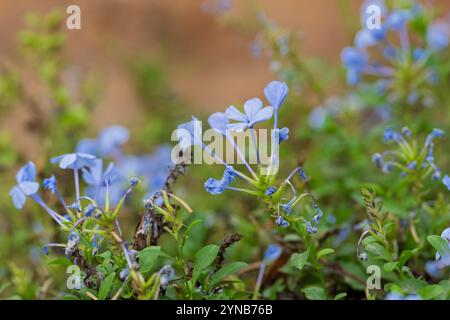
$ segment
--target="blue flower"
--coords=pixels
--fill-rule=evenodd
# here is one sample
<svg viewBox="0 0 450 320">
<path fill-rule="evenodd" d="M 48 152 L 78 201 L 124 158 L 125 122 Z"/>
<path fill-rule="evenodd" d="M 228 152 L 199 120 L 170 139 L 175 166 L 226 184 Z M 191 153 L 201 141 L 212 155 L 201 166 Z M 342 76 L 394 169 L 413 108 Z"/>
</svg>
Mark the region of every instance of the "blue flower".
<svg viewBox="0 0 450 320">
<path fill-rule="evenodd" d="M 344 64 L 349 68 L 352 69 L 360 70 L 366 66 L 367 62 L 367 56 L 365 52 L 361 50 L 351 47 L 348 47 L 344 48 L 341 54 L 341 59 Z"/>
<path fill-rule="evenodd" d="M 272 81 L 265 87 L 264 92 L 266 98 L 270 104 L 275 110 L 277 113 L 281 106 L 287 96 L 289 90 L 287 84 L 283 82 L 277 81 Z"/>
<path fill-rule="evenodd" d="M 253 98 L 245 102 L 244 107 L 245 114 L 240 111 L 235 107 L 231 106 L 226 109 L 225 113 L 229 120 L 234 120 L 238 122 L 232 123 L 227 125 L 228 129 L 238 131 L 243 131 L 248 128 L 253 128 L 255 124 L 268 120 L 272 117 L 273 113 L 273 107 L 263 107 L 263 102 L 257 98 Z"/>
<path fill-rule="evenodd" d="M 42 253 L 45 255 L 49 255 L 49 250 L 48 246 L 43 246 L 42 249 Z"/>
<path fill-rule="evenodd" d="M 422 300 L 420 296 L 415 294 L 408 295 L 406 296 L 402 296 L 401 294 L 394 292 L 392 292 L 387 295 L 386 294 L 385 300 Z"/>
<path fill-rule="evenodd" d="M 384 163 L 384 159 L 383 157 L 380 153 L 376 153 L 372 155 L 372 161 L 377 167 L 377 168 L 381 169 Z"/>
<path fill-rule="evenodd" d="M 223 135 L 226 135 L 227 129 L 229 122 L 228 118 L 226 114 L 222 112 L 215 112 L 217 113 L 213 113 L 208 119 L 208 122 L 211 128 L 215 130 Z"/>
<path fill-rule="evenodd" d="M 448 25 L 442 22 L 432 23 L 428 28 L 426 38 L 429 46 L 431 50 L 438 51 L 445 49 L 448 46 L 449 42 L 450 29 Z"/>
<path fill-rule="evenodd" d="M 47 190 L 51 191 L 51 192 L 53 195 L 56 191 L 56 179 L 54 175 L 52 175 L 48 178 L 43 180 L 43 187 Z"/>
<path fill-rule="evenodd" d="M 204 184 L 205 190 L 209 193 L 213 195 L 217 195 L 222 193 L 226 190 L 225 189 L 229 188 L 230 184 L 234 181 L 237 174 L 235 170 L 230 166 L 227 166 L 224 171 L 224 173 L 222 179 L 218 180 L 213 178 L 209 178 Z"/>
<path fill-rule="evenodd" d="M 320 106 L 315 108 L 310 112 L 309 117 L 309 125 L 314 129 L 320 129 L 324 127 L 326 119 L 328 115 L 328 114 L 327 110 L 323 107 Z"/>
<path fill-rule="evenodd" d="M 71 257 L 74 252 L 80 241 L 80 237 L 79 236 L 76 232 L 72 231 L 69 234 L 67 242 L 65 249 L 65 254 L 67 257 Z"/>
<path fill-rule="evenodd" d="M 447 175 L 445 175 L 442 181 L 445 186 L 446 186 L 449 191 L 450 191 L 450 177 Z"/>
<path fill-rule="evenodd" d="M 123 126 L 117 125 L 112 126 L 104 129 L 100 131 L 98 138 L 98 147 L 101 155 L 105 156 L 113 154 L 124 144 L 128 141 L 129 137 L 129 130 Z"/>
<path fill-rule="evenodd" d="M 367 64 L 368 60 L 367 54 L 363 51 L 359 49 L 351 47 L 347 47 L 343 49 L 341 55 L 341 59 L 344 64 L 347 68 L 347 81 L 350 85 L 354 85 L 358 83 L 360 78 L 360 75 L 362 71 Z"/>
<path fill-rule="evenodd" d="M 307 231 L 309 234 L 313 234 L 317 233 L 318 229 L 316 227 L 312 226 L 310 222 L 306 222 L 306 227 Z"/>
<path fill-rule="evenodd" d="M 53 163 L 59 163 L 59 167 L 62 169 L 69 169 L 76 170 L 93 165 L 95 158 L 96 157 L 90 154 L 80 153 L 76 153 L 65 154 L 57 157 L 52 158 L 51 161 Z"/>
<path fill-rule="evenodd" d="M 176 130 L 176 135 L 179 141 L 179 144 L 182 149 L 186 149 L 194 145 L 203 145 L 202 141 L 201 132 L 202 132 L 201 123 L 198 119 L 192 116 L 192 120 L 188 122 L 180 124 L 177 131 Z"/>
<path fill-rule="evenodd" d="M 100 206 L 104 206 L 106 202 L 106 193 L 108 192 L 109 203 L 114 206 L 118 203 L 123 193 L 124 189 L 120 182 L 122 181 L 121 177 L 118 174 L 113 163 L 109 164 L 105 171 L 103 171 L 103 161 L 100 159 L 96 159 L 90 168 L 83 168 L 83 179 L 88 186 L 85 191 L 87 196 L 91 197 L 98 202 Z"/>
<path fill-rule="evenodd" d="M 288 140 L 289 136 L 289 128 L 285 127 L 279 130 L 279 143 L 283 142 L 284 141 Z"/>
<path fill-rule="evenodd" d="M 79 153 L 85 153 L 95 155 L 102 157 L 109 156 L 119 156 L 121 153 L 121 146 L 127 142 L 129 138 L 129 133 L 128 129 L 122 126 L 118 125 L 114 125 L 101 130 L 96 139 L 82 139 L 78 144 L 75 150 Z"/>
<path fill-rule="evenodd" d="M 323 215 L 323 212 L 315 202 L 313 205 L 313 207 L 316 212 L 316 213 L 312 219 L 312 220 L 316 225 L 319 224 L 321 219 Z"/>
<path fill-rule="evenodd" d="M 417 167 L 417 161 L 413 161 L 407 165 L 407 168 L 411 170 L 415 170 Z"/>
<path fill-rule="evenodd" d="M 412 136 L 412 134 L 411 130 L 407 127 L 403 127 L 401 131 L 401 133 L 404 137 L 408 137 L 407 138 Z"/>
<path fill-rule="evenodd" d="M 390 128 L 387 128 L 384 134 L 384 138 L 386 142 L 392 141 L 401 142 L 403 139 L 402 135 L 399 133 L 395 131 Z"/>
<path fill-rule="evenodd" d="M 397 31 L 401 31 L 405 26 L 407 22 L 411 17 L 411 13 L 405 10 L 395 10 L 387 17 L 386 22 L 386 27 L 393 30 Z"/>
<path fill-rule="evenodd" d="M 377 33 L 375 28 L 374 30 L 363 29 L 356 34 L 354 42 L 355 43 L 355 47 L 359 49 L 367 49 L 367 48 L 377 44 L 379 41 L 383 40 L 384 36 L 384 29 L 380 29 Z"/>
<path fill-rule="evenodd" d="M 213 178 L 209 178 L 205 183 L 204 186 L 206 191 L 211 194 L 214 195 L 222 194 L 225 190 L 225 188 L 222 182 L 222 180 L 218 180 Z"/>
<path fill-rule="evenodd" d="M 125 281 L 129 274 L 129 270 L 128 268 L 124 268 L 120 271 L 119 276 L 119 277 L 121 281 Z"/>
<path fill-rule="evenodd" d="M 110 163 L 105 171 L 103 173 L 103 160 L 99 159 L 95 159 L 92 165 L 88 168 L 82 168 L 83 176 L 84 181 L 89 185 L 97 187 L 102 186 L 111 185 L 118 177 L 113 163 Z"/>
<path fill-rule="evenodd" d="M 263 261 L 267 263 L 273 261 L 277 260 L 280 256 L 282 252 L 282 248 L 281 247 L 277 245 L 276 245 L 273 244 L 269 245 L 264 254 Z"/>
<path fill-rule="evenodd" d="M 17 185 L 11 189 L 9 194 L 12 198 L 14 206 L 18 209 L 22 209 L 24 205 L 26 200 L 26 196 L 31 196 L 37 193 L 39 189 L 39 183 L 35 182 L 36 172 L 35 164 L 33 162 L 29 162 L 19 170 L 16 175 L 16 179 Z"/>
<path fill-rule="evenodd" d="M 277 188 L 273 186 L 272 187 L 268 187 L 265 192 L 265 195 L 270 196 L 274 194 L 277 190 Z"/>
<path fill-rule="evenodd" d="M 285 203 L 287 204 L 281 204 L 280 209 L 288 215 L 291 213 L 292 209 L 292 205 L 289 203 Z"/>
<path fill-rule="evenodd" d="M 98 143 L 97 139 L 81 139 L 78 143 L 75 149 L 76 152 L 101 156 L 99 152 Z"/>
<path fill-rule="evenodd" d="M 289 226 L 289 222 L 287 221 L 280 215 L 276 220 L 276 224 L 280 227 L 285 228 Z"/>
</svg>

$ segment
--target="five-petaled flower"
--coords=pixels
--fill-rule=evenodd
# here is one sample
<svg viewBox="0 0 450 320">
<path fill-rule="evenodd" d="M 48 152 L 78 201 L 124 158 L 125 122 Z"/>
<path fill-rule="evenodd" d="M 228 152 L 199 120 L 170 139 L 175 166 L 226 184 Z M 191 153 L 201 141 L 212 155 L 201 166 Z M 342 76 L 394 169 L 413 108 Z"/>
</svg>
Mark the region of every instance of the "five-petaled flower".
<svg viewBox="0 0 450 320">
<path fill-rule="evenodd" d="M 12 198 L 14 206 L 18 209 L 23 208 L 27 196 L 31 196 L 37 193 L 39 189 L 39 183 L 35 182 L 36 174 L 36 168 L 34 162 L 29 162 L 19 170 L 16 175 L 16 179 L 17 185 L 12 188 L 9 193 Z"/>
</svg>

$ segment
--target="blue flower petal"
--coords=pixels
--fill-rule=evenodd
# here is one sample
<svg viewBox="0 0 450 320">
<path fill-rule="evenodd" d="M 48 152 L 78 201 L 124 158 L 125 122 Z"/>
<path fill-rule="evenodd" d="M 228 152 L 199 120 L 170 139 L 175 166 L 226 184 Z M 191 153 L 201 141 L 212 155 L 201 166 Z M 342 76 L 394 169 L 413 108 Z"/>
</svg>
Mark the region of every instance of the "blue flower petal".
<svg viewBox="0 0 450 320">
<path fill-rule="evenodd" d="M 256 98 L 254 98 L 246 101 L 244 105 L 244 110 L 247 117 L 247 121 L 252 121 L 254 118 L 263 107 L 263 103 L 260 99 Z"/>
<path fill-rule="evenodd" d="M 25 181 L 19 184 L 19 186 L 25 195 L 29 196 L 35 194 L 39 189 L 39 183 L 31 181 Z"/>
<path fill-rule="evenodd" d="M 247 122 L 248 120 L 247 116 L 236 108 L 235 106 L 230 106 L 226 109 L 225 113 L 229 120 L 233 120 L 243 122 Z"/>
<path fill-rule="evenodd" d="M 277 111 L 280 107 L 281 105 L 284 101 L 288 93 L 288 87 L 285 82 L 276 81 L 272 81 L 265 87 L 264 92 L 265 95 L 271 106 Z"/>
<path fill-rule="evenodd" d="M 36 176 L 36 168 L 34 163 L 32 162 L 28 162 L 27 164 L 20 168 L 16 175 L 16 179 L 17 183 L 20 183 L 24 181 L 34 181 Z"/>
<path fill-rule="evenodd" d="M 228 118 L 225 113 L 221 112 L 216 112 L 211 115 L 208 119 L 208 124 L 209 122 L 210 127 L 222 134 L 225 134 L 227 129 L 228 121 L 229 123 Z"/>
<path fill-rule="evenodd" d="M 13 203 L 16 209 L 22 209 L 24 205 L 26 200 L 26 196 L 21 189 L 17 186 L 15 186 L 10 190 L 9 194 L 12 198 Z"/>
<path fill-rule="evenodd" d="M 257 123 L 269 120 L 273 115 L 273 108 L 269 106 L 262 109 L 255 114 L 253 118 L 251 118 L 251 122 L 249 125 L 250 127 Z"/>
</svg>

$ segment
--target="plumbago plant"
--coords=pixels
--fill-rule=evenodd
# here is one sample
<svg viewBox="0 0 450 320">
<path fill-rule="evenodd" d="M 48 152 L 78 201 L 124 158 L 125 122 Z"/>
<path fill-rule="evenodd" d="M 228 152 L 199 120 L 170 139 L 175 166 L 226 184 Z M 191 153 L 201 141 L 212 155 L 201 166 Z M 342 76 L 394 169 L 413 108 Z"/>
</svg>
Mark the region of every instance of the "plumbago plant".
<svg viewBox="0 0 450 320">
<path fill-rule="evenodd" d="M 375 102 L 380 107 L 397 112 L 399 117 L 412 111 L 424 107 L 432 107 L 442 103 L 440 80 L 448 77 L 448 54 L 447 50 L 450 25 L 447 19 L 432 20 L 433 14 L 431 7 L 423 5 L 417 1 L 409 1 L 390 10 L 384 1 L 365 1 L 361 9 L 361 18 L 362 28 L 356 34 L 354 38 L 354 46 L 343 48 L 341 57 L 346 69 L 347 81 L 350 86 L 357 86 L 361 90 L 372 91 Z M 367 8 L 373 4 L 379 8 L 381 16 L 380 27 L 369 29 L 367 24 L 370 19 L 367 12 Z"/>
<path fill-rule="evenodd" d="M 54 260 L 50 263 L 64 265 L 73 276 L 68 278 L 67 285 L 71 292 L 64 294 L 63 298 L 100 299 L 126 299 L 130 298 L 143 299 L 210 298 L 231 297 L 237 293 L 226 288 L 234 285 L 223 281 L 227 277 L 246 266 L 246 263 L 236 262 L 223 266 L 223 254 L 227 247 L 239 240 L 239 236 L 227 239 L 221 246 L 211 245 L 204 247 L 197 252 L 193 268 L 183 256 L 183 250 L 192 227 L 200 221 L 193 222 L 187 228 L 179 211 L 182 207 L 189 213 L 193 211 L 185 201 L 170 192 L 171 186 L 184 171 L 184 165 L 177 165 L 172 168 L 162 189 L 156 192 L 145 201 L 145 214 L 135 233 L 133 243 L 126 241 L 119 221 L 126 199 L 140 182 L 138 178 L 130 178 L 128 187 L 114 207 L 110 206 L 109 189 L 116 183 L 117 174 L 111 165 L 104 172 L 98 165 L 103 161 L 92 155 L 81 153 L 73 153 L 54 158 L 51 163 L 57 163 L 61 169 L 73 171 L 75 196 L 71 201 L 66 201 L 58 190 L 57 179 L 53 176 L 44 180 L 42 186 L 57 198 L 64 213 L 60 213 L 49 207 L 39 194 L 40 183 L 36 182 L 36 168 L 34 162 L 29 162 L 16 173 L 17 184 L 9 192 L 17 209 L 22 209 L 27 198 L 34 200 L 54 221 L 66 236 L 66 241 L 61 243 L 49 243 L 41 249 L 47 255 L 51 250 L 64 252 L 65 257 Z M 178 252 L 173 257 L 163 252 L 160 247 L 152 244 L 156 233 L 165 232 L 171 236 L 178 245 Z M 89 186 L 94 180 L 96 190 L 105 189 L 105 193 L 98 192 L 92 197 L 81 194 L 80 172 Z M 155 267 L 158 259 L 163 259 L 169 262 L 157 271 Z M 99 195 L 104 195 L 103 205 L 99 205 Z"/>
<path fill-rule="evenodd" d="M 385 141 L 395 143 L 399 149 L 374 154 L 372 159 L 376 166 L 386 174 L 390 174 L 397 170 L 400 171 L 400 183 L 392 188 L 393 198 L 398 199 L 408 199 L 408 193 L 413 195 L 411 203 L 405 203 L 401 206 L 401 210 L 392 214 L 384 210 L 381 202 L 377 201 L 375 192 L 371 192 L 366 189 L 361 191 L 368 216 L 368 222 L 358 244 L 357 255 L 363 261 L 370 259 L 382 261 L 386 278 L 385 291 L 390 292 L 385 299 L 448 299 L 450 283 L 445 276 L 448 270 L 450 248 L 448 240 L 449 228 L 444 229 L 448 224 L 448 206 L 440 195 L 426 185 L 427 180 L 436 181 L 440 190 L 444 187 L 449 188 L 449 176 L 444 174 L 435 163 L 435 157 L 434 153 L 435 145 L 434 140 L 443 136 L 444 132 L 439 129 L 435 129 L 426 137 L 424 145 L 420 147 L 408 128 L 404 127 L 400 133 L 388 127 L 384 135 Z M 429 258 L 429 244 L 437 251 L 434 259 L 425 264 L 418 263 L 417 257 L 422 257 L 421 262 Z M 367 298 L 375 298 L 377 294 L 366 291 Z M 433 235 L 442 231 L 441 236 Z M 428 284 L 426 277 L 433 282 Z"/>
<path fill-rule="evenodd" d="M 252 98 L 239 107 L 232 106 L 209 116 L 208 122 L 214 134 L 237 154 L 238 165 L 222 155 L 217 148 L 202 141 L 200 121 L 194 118 L 177 129 L 182 162 L 172 162 L 173 148 L 166 145 L 154 147 L 159 138 L 167 133 L 166 119 L 180 118 L 185 103 L 171 98 L 173 94 L 151 65 L 137 64 L 138 92 L 145 105 L 159 105 L 148 114 L 153 119 L 133 128 L 133 134 L 141 132 L 136 144 L 126 145 L 131 133 L 124 127 L 116 125 L 102 129 L 95 137 L 79 140 L 81 132 L 88 127 L 92 98 L 75 96 L 63 83 L 62 40 L 58 15 L 31 19 L 28 31 L 20 35 L 24 56 L 36 70 L 45 90 L 42 100 L 27 96 L 19 76 L 8 68 L 0 78 L 0 112 L 19 101 L 34 101 L 38 106 L 36 123 L 43 146 L 40 155 L 17 171 L 14 186 L 5 183 L 12 201 L 0 211 L 8 217 L 0 226 L 0 258 L 5 265 L 0 267 L 0 296 L 26 298 L 101 299 L 394 299 L 450 299 L 450 234 L 448 157 L 444 157 L 448 130 L 449 28 L 446 18 L 437 18 L 432 7 L 416 1 L 366 0 L 361 9 L 361 27 L 358 19 L 353 43 L 343 49 L 341 56 L 349 87 L 342 93 L 335 93 L 344 81 L 338 77 L 340 68 L 323 70 L 301 52 L 298 33 L 280 27 L 263 14 L 256 12 L 257 22 L 247 30 L 259 30 L 252 45 L 253 54 L 265 53 L 277 78 L 264 89 L 265 100 Z M 190 161 L 199 151 L 223 167 L 218 176 L 210 177 L 212 166 L 189 166 L 196 178 L 180 179 Z M 11 142 L 0 137 L 0 175 L 15 162 L 26 157 L 10 151 Z M 366 27 L 368 6 L 373 4 L 381 8 L 381 29 L 370 30 Z M 231 1 L 211 1 L 215 5 L 205 8 L 209 13 L 233 15 Z M 270 128 L 269 149 L 261 145 L 260 131 Z M 250 147 L 248 153 L 235 139 L 241 133 Z M 75 151 L 44 162 L 50 152 L 58 154 L 67 150 Z M 35 213 L 29 199 L 50 218 Z M 151 149 L 152 153 L 132 154 L 131 150 Z M 328 83 L 339 84 L 331 90 L 335 96 L 328 96 Z M 162 111 L 177 109 L 170 118 Z M 24 210 L 19 216 L 11 206 Z M 50 169 L 61 168 L 51 176 Z M 303 99 L 294 98 L 300 91 Z"/>
<path fill-rule="evenodd" d="M 278 127 L 279 112 L 288 94 L 288 87 L 285 82 L 274 81 L 265 86 L 264 93 L 269 105 L 265 107 L 263 102 L 258 98 L 252 98 L 243 104 L 244 113 L 232 105 L 223 112 L 213 113 L 208 120 L 210 127 L 224 137 L 227 142 L 232 145 L 247 172 L 245 173 L 237 169 L 218 156 L 215 150 L 204 143 L 199 133 L 201 124 L 199 120 L 195 117 L 189 122 L 181 124 L 177 133 L 182 150 L 189 155 L 189 148 L 201 148 L 225 168 L 221 179 L 209 178 L 204 184 L 205 190 L 212 195 L 218 195 L 227 190 L 238 192 L 255 197 L 266 209 L 266 215 L 257 218 L 265 221 L 270 217 L 274 225 L 282 235 L 295 234 L 303 245 L 298 248 L 303 253 L 295 252 L 291 255 L 290 265 L 301 270 L 307 265 L 312 267 L 321 281 L 321 286 L 313 288 L 312 292 L 318 292 L 322 297 L 326 297 L 325 284 L 319 259 L 326 255 L 335 252 L 330 248 L 320 249 L 314 241 L 313 236 L 318 233 L 319 223 L 324 215 L 313 194 L 307 190 L 295 186 L 295 176 L 304 182 L 308 179 L 304 170 L 300 167 L 295 168 L 286 178 L 278 180 L 280 161 L 278 154 L 278 145 L 282 143 L 288 139 L 289 129 Z M 273 129 L 271 135 L 271 155 L 268 163 L 263 163 L 260 159 L 260 153 L 258 144 L 256 140 L 256 126 L 273 118 Z M 240 147 L 233 139 L 233 132 L 245 133 L 249 132 L 251 143 L 256 154 L 256 168 L 252 168 Z M 257 282 L 253 297 L 258 295 L 263 276 L 259 276 Z M 239 180 L 243 186 L 236 186 Z M 305 294 L 314 295 L 307 290 Z"/>
</svg>

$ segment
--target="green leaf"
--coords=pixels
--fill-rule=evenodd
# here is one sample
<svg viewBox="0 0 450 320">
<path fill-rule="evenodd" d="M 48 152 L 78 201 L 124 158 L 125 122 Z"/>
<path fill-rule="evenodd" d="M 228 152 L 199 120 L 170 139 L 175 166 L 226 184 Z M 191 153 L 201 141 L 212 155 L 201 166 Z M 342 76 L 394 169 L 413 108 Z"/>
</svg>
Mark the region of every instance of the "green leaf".
<svg viewBox="0 0 450 320">
<path fill-rule="evenodd" d="M 436 298 L 445 292 L 445 290 L 442 286 L 438 285 L 428 285 L 430 286 L 423 287 L 423 288 L 419 290 L 419 294 L 423 299 L 428 300 Z"/>
<path fill-rule="evenodd" d="M 48 262 L 48 265 L 60 265 L 66 268 L 73 264 L 65 257 L 59 257 L 61 258 L 57 258 Z"/>
<path fill-rule="evenodd" d="M 107 297 L 114 281 L 116 273 L 114 272 L 113 272 L 106 277 L 101 285 L 99 290 L 98 295 L 99 300 L 105 300 Z"/>
<path fill-rule="evenodd" d="M 326 255 L 330 254 L 334 252 L 334 249 L 328 248 L 327 248 L 320 250 L 317 254 L 317 255 L 316 259 L 318 260 L 322 257 Z"/>
<path fill-rule="evenodd" d="M 215 245 L 207 245 L 198 251 L 196 255 L 195 254 L 195 259 L 193 273 L 191 281 L 192 285 L 195 286 L 196 282 L 197 282 L 198 278 L 203 270 L 212 264 L 216 257 L 219 251 L 219 246 Z"/>
<path fill-rule="evenodd" d="M 427 286 L 427 282 L 417 279 L 404 279 L 406 280 L 402 280 L 398 281 L 398 285 L 401 287 L 402 291 L 407 291 L 405 292 L 413 293 L 417 292 L 424 287 Z"/>
<path fill-rule="evenodd" d="M 389 273 L 390 272 L 391 272 L 396 268 L 397 264 L 397 262 L 387 262 L 389 263 L 385 263 L 383 266 L 384 271 Z"/>
<path fill-rule="evenodd" d="M 387 257 L 386 252 L 384 247 L 378 243 L 369 243 L 369 244 L 365 246 L 365 250 L 373 254 L 378 258 L 385 259 L 383 260 L 388 260 Z"/>
<path fill-rule="evenodd" d="M 344 299 L 347 295 L 347 293 L 343 292 L 338 294 L 334 297 L 334 300 L 340 300 Z"/>
<path fill-rule="evenodd" d="M 290 260 L 292 265 L 298 269 L 301 271 L 307 262 L 309 255 L 310 252 L 309 247 L 305 252 L 301 253 L 295 253 L 291 255 Z"/>
<path fill-rule="evenodd" d="M 404 266 L 409 259 L 414 255 L 415 251 L 411 250 L 404 250 L 400 255 L 399 259 L 398 260 L 398 264 L 400 267 Z"/>
<path fill-rule="evenodd" d="M 302 290 L 308 300 L 327 300 L 327 297 L 324 289 L 325 288 L 312 286 L 313 287 L 308 287 Z"/>
<path fill-rule="evenodd" d="M 139 255 L 139 262 L 140 270 L 143 274 L 144 273 L 151 271 L 154 267 L 159 257 L 163 257 L 171 259 L 168 255 L 161 251 L 159 246 L 154 246 L 152 247 L 148 247 L 142 250 Z"/>
<path fill-rule="evenodd" d="M 435 235 L 431 235 L 427 237 L 428 242 L 438 251 L 441 256 L 450 255 L 450 249 L 448 244 L 446 240 L 439 236 Z"/>
<path fill-rule="evenodd" d="M 221 269 L 217 271 L 211 279 L 209 284 L 208 285 L 209 288 L 213 288 L 218 284 L 225 278 L 230 275 L 238 271 L 247 266 L 247 263 L 241 262 L 234 262 L 222 267 Z"/>
<path fill-rule="evenodd" d="M 192 228 L 201 223 L 202 223 L 202 220 L 198 219 L 190 223 L 185 232 L 182 239 L 181 244 L 181 248 L 184 248 L 184 246 L 186 242 L 189 237 L 192 230 Z"/>
</svg>

